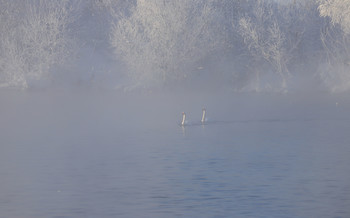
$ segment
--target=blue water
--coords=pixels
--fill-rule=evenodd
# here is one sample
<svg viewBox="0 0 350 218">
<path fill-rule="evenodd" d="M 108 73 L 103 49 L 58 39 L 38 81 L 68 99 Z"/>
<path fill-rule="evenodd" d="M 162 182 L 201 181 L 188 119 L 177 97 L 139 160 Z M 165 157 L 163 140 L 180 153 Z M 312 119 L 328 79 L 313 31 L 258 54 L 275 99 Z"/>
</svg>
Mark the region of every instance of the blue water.
<svg viewBox="0 0 350 218">
<path fill-rule="evenodd" d="M 96 98 L 92 101 L 74 97 L 62 104 L 62 97 L 35 97 L 17 94 L 8 98 L 2 97 L 3 106 L 1 110 L 0 138 L 0 217 L 227 217 L 350 217 L 350 120 L 345 119 L 346 109 L 336 116 L 317 116 L 337 112 L 336 108 L 325 106 L 299 112 L 308 105 L 300 103 L 300 107 L 290 109 L 294 112 L 283 111 L 242 116 L 257 105 L 254 97 L 245 109 L 242 105 L 247 100 L 240 100 L 241 111 L 232 105 L 214 109 L 215 101 L 206 109 L 213 121 L 222 121 L 223 117 L 230 117 L 224 122 L 215 122 L 205 125 L 183 127 L 177 126 L 184 105 L 170 106 L 160 104 L 155 108 L 155 100 L 146 99 L 138 101 L 139 107 L 131 106 L 133 98 L 110 97 L 106 99 Z M 194 114 L 195 101 L 187 114 Z M 225 116 L 216 116 L 214 112 L 226 112 Z M 198 120 L 201 114 L 201 105 L 198 111 Z"/>
</svg>

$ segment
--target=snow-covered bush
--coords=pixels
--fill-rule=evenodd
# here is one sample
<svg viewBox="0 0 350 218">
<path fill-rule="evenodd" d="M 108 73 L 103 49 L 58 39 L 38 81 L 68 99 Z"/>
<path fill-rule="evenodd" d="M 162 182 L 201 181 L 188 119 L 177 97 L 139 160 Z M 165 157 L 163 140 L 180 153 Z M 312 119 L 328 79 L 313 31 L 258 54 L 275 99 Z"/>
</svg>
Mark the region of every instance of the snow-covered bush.
<svg viewBox="0 0 350 218">
<path fill-rule="evenodd" d="M 61 64 L 70 56 L 70 52 L 74 49 L 74 38 L 69 32 L 70 26 L 76 18 L 75 10 L 79 1 L 61 0 L 63 1 L 39 0 L 11 0 L 13 1 L 0 0 L 1 7 L 0 22 L 0 86 L 4 87 L 27 88 L 32 84 L 40 80 L 45 80 L 49 79 L 52 67 L 57 64 Z"/>
<path fill-rule="evenodd" d="M 281 85 L 277 85 L 277 89 L 286 91 L 287 87 L 287 82 L 290 75 L 288 67 L 288 64 L 291 60 L 302 39 L 304 30 L 295 26 L 297 19 L 293 16 L 297 15 L 300 16 L 300 6 L 298 5 L 287 4 L 278 6 L 275 1 L 265 0 L 259 0 L 254 2 L 252 7 L 249 12 L 240 18 L 238 24 L 238 32 L 242 38 L 246 49 L 247 57 L 249 60 L 249 71 L 256 76 L 255 88 L 256 90 L 276 88 L 276 82 Z M 274 79 L 271 79 L 271 74 L 267 83 L 261 84 L 261 77 L 265 77 L 268 72 L 271 72 L 275 74 Z M 259 86 L 264 85 L 264 87 Z"/>
<path fill-rule="evenodd" d="M 331 91 L 338 92 L 346 91 L 350 89 L 350 1 L 346 0 L 319 0 L 319 11 L 321 16 L 330 18 L 331 25 L 327 25 L 321 32 L 321 37 L 324 48 L 324 53 L 326 61 L 326 66 L 323 66 L 321 77 L 326 85 Z"/>
<path fill-rule="evenodd" d="M 177 0 L 168 1 L 158 0 L 138 0 L 135 6 L 131 9 L 130 14 L 125 14 L 113 27 L 111 38 L 111 43 L 115 49 L 116 54 L 125 61 L 129 68 L 129 76 L 133 79 L 135 83 L 142 83 L 143 86 L 166 83 L 170 81 L 178 81 L 187 78 L 190 74 L 188 68 L 198 61 L 210 54 L 213 50 L 222 48 L 223 44 L 222 40 L 224 32 L 219 29 L 223 26 L 217 22 L 222 13 L 214 6 L 215 0 L 193 0 L 189 1 Z"/>
<path fill-rule="evenodd" d="M 349 34 L 350 32 L 350 1 L 348 0 L 319 0 L 320 5 L 319 6 L 319 11 L 321 16 L 326 17 L 330 17 L 333 24 L 339 24 L 345 32 Z"/>
</svg>

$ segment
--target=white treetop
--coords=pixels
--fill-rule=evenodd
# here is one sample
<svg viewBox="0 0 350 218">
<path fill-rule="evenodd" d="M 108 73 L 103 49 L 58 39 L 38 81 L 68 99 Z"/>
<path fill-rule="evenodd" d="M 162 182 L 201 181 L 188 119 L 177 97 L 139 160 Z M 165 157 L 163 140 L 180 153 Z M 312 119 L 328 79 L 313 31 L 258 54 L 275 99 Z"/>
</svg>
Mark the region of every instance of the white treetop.
<svg viewBox="0 0 350 218">
<path fill-rule="evenodd" d="M 319 0 L 320 4 L 319 7 L 320 15 L 323 16 L 327 16 L 331 18 L 333 24 L 340 24 L 344 31 L 348 34 L 350 33 L 350 1 L 348 0 Z"/>
</svg>

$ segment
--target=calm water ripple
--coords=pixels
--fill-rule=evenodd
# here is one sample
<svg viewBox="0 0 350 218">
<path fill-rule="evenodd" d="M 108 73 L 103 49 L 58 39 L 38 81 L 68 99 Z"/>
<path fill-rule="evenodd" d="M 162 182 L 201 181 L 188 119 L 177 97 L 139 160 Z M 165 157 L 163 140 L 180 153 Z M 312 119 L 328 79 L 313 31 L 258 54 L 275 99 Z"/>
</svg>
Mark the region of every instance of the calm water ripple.
<svg viewBox="0 0 350 218">
<path fill-rule="evenodd" d="M 160 126 L 142 126 L 135 129 L 132 124 L 121 127 L 118 123 L 103 117 L 86 120 L 83 115 L 68 129 L 62 117 L 53 126 L 51 120 L 41 120 L 38 124 L 29 119 L 36 127 L 26 126 L 24 122 L 20 122 L 8 129 L 3 127 L 0 157 L 0 217 L 188 217 L 350 217 L 350 212 L 350 133 L 350 122 L 346 120 L 322 120 L 294 121 L 274 120 L 274 122 L 243 122 L 184 127 L 184 129 L 176 125 Z M 100 129 L 102 124 L 107 125 L 102 132 Z"/>
</svg>

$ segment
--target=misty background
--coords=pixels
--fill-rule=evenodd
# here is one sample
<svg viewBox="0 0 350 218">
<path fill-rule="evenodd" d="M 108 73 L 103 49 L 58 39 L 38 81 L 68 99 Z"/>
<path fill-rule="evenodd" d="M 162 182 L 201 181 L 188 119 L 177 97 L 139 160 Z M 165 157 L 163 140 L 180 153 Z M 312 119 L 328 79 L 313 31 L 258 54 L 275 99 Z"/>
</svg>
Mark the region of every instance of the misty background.
<svg viewBox="0 0 350 218">
<path fill-rule="evenodd" d="M 0 217 L 258 217 L 350 217 L 350 133 L 350 98 L 350 0 L 59 0 L 0 0 Z M 202 108 L 206 108 L 206 122 L 201 123 Z M 182 112 L 186 113 L 186 125 L 180 126 Z"/>
<path fill-rule="evenodd" d="M 281 92 L 308 91 L 347 92 L 350 86 L 349 65 L 349 39 L 350 29 L 349 2 L 345 0 L 298 0 L 290 1 L 256 0 L 222 1 L 214 0 L 170 1 L 156 0 L 152 1 L 136 0 L 131 1 L 121 0 L 66 0 L 58 2 L 41 0 L 10 1 L 1 0 L 0 23 L 0 88 L 5 89 L 41 89 L 79 87 L 98 89 L 116 89 L 121 91 L 144 90 L 174 90 L 183 88 L 194 90 L 202 89 L 263 92 Z"/>
</svg>

